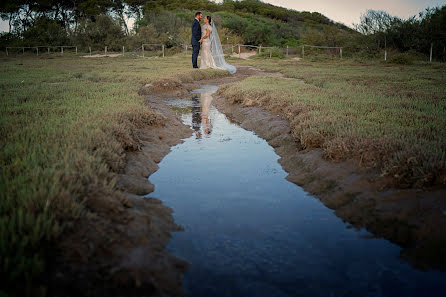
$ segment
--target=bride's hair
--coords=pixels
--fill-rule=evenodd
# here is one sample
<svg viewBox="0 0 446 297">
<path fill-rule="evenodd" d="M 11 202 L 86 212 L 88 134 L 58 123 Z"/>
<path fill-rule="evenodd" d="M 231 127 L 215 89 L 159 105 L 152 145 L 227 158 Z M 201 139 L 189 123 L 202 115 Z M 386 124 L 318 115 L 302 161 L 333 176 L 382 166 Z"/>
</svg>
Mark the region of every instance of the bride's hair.
<svg viewBox="0 0 446 297">
<path fill-rule="evenodd" d="M 209 25 L 212 25 L 211 20 L 211 15 L 210 17 L 209 15 L 205 17 L 208 19 L 209 23 Z"/>
</svg>

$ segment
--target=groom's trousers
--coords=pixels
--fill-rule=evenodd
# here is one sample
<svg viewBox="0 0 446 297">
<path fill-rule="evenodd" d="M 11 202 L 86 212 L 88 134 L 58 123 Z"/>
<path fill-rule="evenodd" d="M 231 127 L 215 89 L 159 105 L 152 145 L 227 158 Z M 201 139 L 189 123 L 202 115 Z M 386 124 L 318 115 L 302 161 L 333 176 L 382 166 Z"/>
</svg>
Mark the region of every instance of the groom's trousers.
<svg viewBox="0 0 446 297">
<path fill-rule="evenodd" d="M 191 46 L 193 47 L 192 60 L 193 68 L 198 68 L 198 66 L 197 62 L 200 49 L 200 43 L 199 43 L 196 45 Z"/>
</svg>

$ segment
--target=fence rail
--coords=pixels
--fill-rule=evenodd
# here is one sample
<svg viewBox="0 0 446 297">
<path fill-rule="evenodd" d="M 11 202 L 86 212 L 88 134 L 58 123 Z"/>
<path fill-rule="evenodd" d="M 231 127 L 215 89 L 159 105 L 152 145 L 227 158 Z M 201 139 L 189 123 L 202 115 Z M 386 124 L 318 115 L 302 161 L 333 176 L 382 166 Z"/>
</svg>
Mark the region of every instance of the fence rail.
<svg viewBox="0 0 446 297">
<path fill-rule="evenodd" d="M 60 48 L 61 50 L 61 54 L 63 54 L 63 49 L 66 48 L 75 48 L 76 54 L 78 53 L 78 49 L 77 46 L 32 46 L 30 47 L 6 47 L 6 55 L 8 56 L 9 54 L 8 49 L 22 49 L 22 55 L 24 55 L 25 49 L 36 49 L 36 52 L 38 56 L 39 54 L 39 48 L 46 48 L 49 54 L 51 48 Z"/>
<path fill-rule="evenodd" d="M 307 54 L 305 49 L 335 49 L 339 54 L 339 58 L 343 59 L 343 51 L 344 47 L 334 46 L 319 46 L 306 44 L 297 46 L 275 47 L 268 47 L 260 45 L 238 44 L 227 44 L 222 46 L 226 53 L 231 55 L 238 54 L 238 57 L 241 58 L 243 49 L 252 55 L 261 55 L 269 52 L 269 57 L 272 58 L 274 50 L 279 50 L 287 57 L 291 55 L 298 56 L 298 52 L 301 51 L 300 58 L 304 58 Z M 122 55 L 129 54 L 139 57 L 146 58 L 149 56 L 153 56 L 153 52 L 158 52 L 157 56 L 165 57 L 167 52 L 172 52 L 172 50 L 167 48 L 165 44 L 157 43 L 144 43 L 140 46 L 130 51 L 123 46 L 118 52 L 122 52 Z M 80 53 L 79 49 L 87 49 L 84 47 L 63 45 L 57 46 L 27 46 L 5 47 L 7 56 L 11 55 L 11 50 L 15 49 L 24 56 L 25 50 L 30 49 L 36 52 L 37 55 L 46 52 L 50 55 L 52 49 L 55 53 L 58 48 L 59 52 L 63 55 L 65 50 L 70 49 L 74 49 L 76 54 Z M 174 47 L 177 52 L 183 50 L 187 53 L 191 45 L 189 44 L 180 44 Z M 433 42 L 430 48 L 428 61 L 433 62 Z M 386 47 L 383 54 L 384 61 L 388 61 L 388 52 Z M 106 56 L 110 52 L 108 46 L 104 46 L 102 50 Z M 87 52 L 91 57 L 92 53 L 92 47 L 90 45 Z M 117 53 L 115 45 L 114 47 L 114 53 Z"/>
<path fill-rule="evenodd" d="M 304 45 L 302 45 L 302 58 L 306 57 L 305 56 L 305 47 L 321 49 L 339 49 L 339 54 L 341 59 L 342 59 L 343 49 L 343 47 L 338 47 L 322 46 Z"/>
<path fill-rule="evenodd" d="M 270 59 L 272 56 L 273 50 L 278 49 L 282 49 L 277 47 L 270 47 L 259 45 L 236 44 L 234 45 L 223 45 L 227 52 L 231 51 L 231 54 L 234 54 L 234 49 L 237 49 L 237 52 L 240 58 L 242 53 L 242 48 L 249 49 L 255 49 L 257 55 L 261 55 L 263 51 L 269 51 Z M 39 48 L 47 49 L 48 54 L 50 53 L 50 49 L 60 49 L 60 52 L 63 56 L 64 52 L 64 49 L 68 49 L 70 48 L 75 49 L 75 53 L 78 54 L 78 46 L 25 46 L 21 47 L 6 47 L 6 55 L 9 56 L 11 49 L 21 49 L 22 55 L 24 55 L 26 49 L 35 49 L 38 56 L 39 54 Z M 141 52 L 141 55 L 136 55 L 144 58 L 146 57 L 146 53 L 151 51 L 150 48 L 156 47 L 160 47 L 161 56 L 165 58 L 166 52 L 166 45 L 162 44 L 150 43 L 145 43 L 139 48 L 134 49 L 134 52 Z M 302 56 L 304 56 L 304 47 L 323 48 L 337 48 L 341 49 L 341 59 L 342 57 L 342 47 L 327 47 L 319 46 L 303 45 L 302 48 Z M 183 49 L 187 52 L 191 44 L 184 44 L 179 46 L 185 48 Z M 104 54 L 106 55 L 110 52 L 108 46 L 104 46 Z M 92 49 L 90 45 L 88 48 L 88 53 L 91 57 L 92 53 Z M 124 55 L 126 51 L 124 46 L 122 46 L 122 54 Z M 290 55 L 288 54 L 289 47 L 286 48 L 286 56 Z"/>
</svg>

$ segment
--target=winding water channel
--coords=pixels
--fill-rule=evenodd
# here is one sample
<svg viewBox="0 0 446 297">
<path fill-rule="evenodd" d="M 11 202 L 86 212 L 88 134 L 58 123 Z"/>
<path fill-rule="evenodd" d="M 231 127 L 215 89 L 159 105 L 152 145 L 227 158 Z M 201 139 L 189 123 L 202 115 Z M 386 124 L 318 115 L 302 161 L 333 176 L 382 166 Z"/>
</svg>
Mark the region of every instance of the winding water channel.
<svg viewBox="0 0 446 297">
<path fill-rule="evenodd" d="M 267 297 L 296 296 L 446 296 L 446 274 L 438 271 L 418 271 L 399 258 L 400 248 L 386 240 L 373 238 L 366 230 L 354 230 L 336 216 L 318 200 L 285 179 L 286 173 L 277 162 L 279 157 L 265 140 L 231 122 L 211 104 L 212 94 L 217 90 L 217 86 L 206 86 L 195 91 L 192 98 L 181 100 L 173 99 L 166 102 L 182 115 L 183 122 L 194 128 L 194 134 L 183 143 L 174 147 L 159 165 L 160 169 L 149 178 L 156 190 L 149 196 L 158 198 L 174 210 L 175 221 L 184 227 L 184 231 L 174 233 L 168 248 L 171 253 L 189 262 L 190 266 L 184 277 L 184 289 L 190 297 L 245 296 Z"/>
</svg>

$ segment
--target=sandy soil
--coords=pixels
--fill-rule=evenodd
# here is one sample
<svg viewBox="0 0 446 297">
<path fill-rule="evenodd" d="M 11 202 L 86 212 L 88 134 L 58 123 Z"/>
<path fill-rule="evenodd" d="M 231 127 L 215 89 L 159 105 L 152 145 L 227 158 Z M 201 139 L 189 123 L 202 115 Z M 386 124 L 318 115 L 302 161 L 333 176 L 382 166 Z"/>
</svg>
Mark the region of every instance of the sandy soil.
<svg viewBox="0 0 446 297">
<path fill-rule="evenodd" d="M 235 52 L 230 56 L 236 58 L 247 59 L 258 54 L 257 53 L 256 51 L 251 51 L 253 52 L 247 52 L 238 54 L 238 53 Z"/>
<path fill-rule="evenodd" d="M 101 54 L 96 54 L 92 55 L 86 55 L 81 57 L 86 58 L 98 58 L 109 57 L 113 58 L 121 56 L 121 54 L 109 54 L 105 55 Z"/>
</svg>

